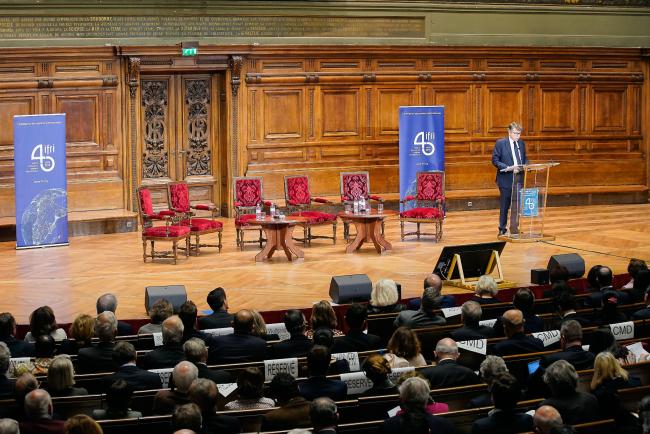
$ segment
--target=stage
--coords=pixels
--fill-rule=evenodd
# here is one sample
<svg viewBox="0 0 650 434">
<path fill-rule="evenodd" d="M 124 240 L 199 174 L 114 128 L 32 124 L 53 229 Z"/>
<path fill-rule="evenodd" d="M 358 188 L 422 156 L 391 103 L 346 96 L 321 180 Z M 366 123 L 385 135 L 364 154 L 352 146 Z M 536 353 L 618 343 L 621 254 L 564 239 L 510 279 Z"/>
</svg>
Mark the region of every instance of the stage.
<svg viewBox="0 0 650 434">
<path fill-rule="evenodd" d="M 330 240 L 315 240 L 310 247 L 303 247 L 305 258 L 290 263 L 279 251 L 269 262 L 257 263 L 253 259 L 260 250 L 257 246 L 249 245 L 241 252 L 235 245 L 234 219 L 224 219 L 223 251 L 204 249 L 200 257 L 180 258 L 178 264 L 143 262 L 140 232 L 104 235 L 72 237 L 69 246 L 15 251 L 15 242 L 0 242 L 0 287 L 2 291 L 0 310 L 12 312 L 19 323 L 26 323 L 33 308 L 46 304 L 52 306 L 60 323 L 70 322 L 80 312 L 94 314 L 96 297 L 110 291 L 119 297 L 118 318 L 144 318 L 144 287 L 150 285 L 184 284 L 190 297 L 202 310 L 207 308 L 205 298 L 208 291 L 217 286 L 227 289 L 230 310 L 253 308 L 261 311 L 310 306 L 315 301 L 328 298 L 330 278 L 335 275 L 365 273 L 374 281 L 380 278 L 390 278 L 402 283 L 402 297 L 420 296 L 424 276 L 431 271 L 443 246 L 496 241 L 499 210 L 448 212 L 441 243 L 435 243 L 429 238 L 400 240 L 399 220 L 393 219 L 386 221 L 386 238 L 394 245 L 391 251 L 378 255 L 370 243 L 354 254 L 346 254 L 342 225 L 339 221 L 337 245 Z M 587 268 L 597 264 L 608 265 L 617 273 L 625 273 L 630 256 L 650 260 L 650 204 L 547 208 L 545 232 L 557 236 L 553 243 L 507 243 L 501 258 L 505 279 L 524 285 L 530 282 L 530 268 L 545 268 L 551 254 L 578 252 L 585 260 Z M 467 292 L 461 288 L 445 287 L 445 293 Z M 331 228 L 320 227 L 314 233 L 331 232 Z"/>
</svg>

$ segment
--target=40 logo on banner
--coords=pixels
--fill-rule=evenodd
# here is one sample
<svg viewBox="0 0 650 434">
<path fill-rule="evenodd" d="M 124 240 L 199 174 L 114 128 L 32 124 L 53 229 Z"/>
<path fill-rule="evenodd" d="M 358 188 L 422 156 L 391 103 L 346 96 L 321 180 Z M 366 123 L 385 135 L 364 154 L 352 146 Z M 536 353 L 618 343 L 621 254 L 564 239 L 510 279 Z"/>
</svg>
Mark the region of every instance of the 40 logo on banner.
<svg viewBox="0 0 650 434">
<path fill-rule="evenodd" d="M 51 172 L 55 167 L 55 159 L 51 155 L 55 154 L 55 149 L 54 145 L 37 144 L 33 149 L 31 153 L 31 160 L 39 162 L 40 169 L 45 172 Z"/>
<path fill-rule="evenodd" d="M 429 156 L 433 155 L 435 152 L 435 146 L 434 144 L 435 136 L 434 132 L 428 131 L 422 131 L 417 133 L 414 139 L 413 144 L 420 147 L 422 155 Z"/>
<path fill-rule="evenodd" d="M 521 215 L 524 217 L 538 217 L 539 208 L 538 204 L 539 190 L 538 188 L 529 188 L 521 191 L 523 208 Z"/>
</svg>

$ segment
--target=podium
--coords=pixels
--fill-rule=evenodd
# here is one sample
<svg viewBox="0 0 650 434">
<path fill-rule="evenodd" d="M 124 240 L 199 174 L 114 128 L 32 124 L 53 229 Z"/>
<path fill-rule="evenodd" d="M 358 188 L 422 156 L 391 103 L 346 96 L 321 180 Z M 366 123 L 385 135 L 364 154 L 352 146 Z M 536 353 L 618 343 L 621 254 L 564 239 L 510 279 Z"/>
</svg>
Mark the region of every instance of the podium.
<svg viewBox="0 0 650 434">
<path fill-rule="evenodd" d="M 510 242 L 522 242 L 553 241 L 555 237 L 544 232 L 544 216 L 546 207 L 550 169 L 560 164 L 552 162 L 545 163 L 510 166 L 501 172 L 511 172 L 513 177 L 510 216 L 509 233 L 498 236 L 498 239 Z"/>
</svg>

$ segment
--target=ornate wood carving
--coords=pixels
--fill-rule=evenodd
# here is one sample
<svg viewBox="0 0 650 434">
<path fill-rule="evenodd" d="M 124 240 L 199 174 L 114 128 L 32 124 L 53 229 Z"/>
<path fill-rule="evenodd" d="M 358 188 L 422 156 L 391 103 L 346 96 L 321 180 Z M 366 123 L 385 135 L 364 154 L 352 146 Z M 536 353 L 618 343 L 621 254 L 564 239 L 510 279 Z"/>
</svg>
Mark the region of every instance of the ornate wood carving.
<svg viewBox="0 0 650 434">
<path fill-rule="evenodd" d="M 143 177 L 150 178 L 158 178 L 169 176 L 169 166 L 168 153 L 165 148 L 166 122 L 166 118 L 168 107 L 168 85 L 167 81 L 147 80 L 142 82 L 141 99 L 144 116 L 144 144 L 142 164 L 143 172 Z"/>
<path fill-rule="evenodd" d="M 241 82 L 241 73 L 243 62 L 243 56 L 231 56 L 229 64 L 231 71 L 231 81 L 232 95 L 237 96 Z"/>
<path fill-rule="evenodd" d="M 140 58 L 132 57 L 129 58 L 128 73 L 128 81 L 130 93 L 130 98 L 135 98 L 137 93 L 137 89 L 139 85 L 140 65 Z"/>
<path fill-rule="evenodd" d="M 187 133 L 189 145 L 187 160 L 186 174 L 189 176 L 194 175 L 207 175 L 211 173 L 211 153 L 208 142 L 209 126 L 210 84 L 208 79 L 200 80 L 186 80 L 185 101 L 188 119 L 187 128 Z"/>
</svg>

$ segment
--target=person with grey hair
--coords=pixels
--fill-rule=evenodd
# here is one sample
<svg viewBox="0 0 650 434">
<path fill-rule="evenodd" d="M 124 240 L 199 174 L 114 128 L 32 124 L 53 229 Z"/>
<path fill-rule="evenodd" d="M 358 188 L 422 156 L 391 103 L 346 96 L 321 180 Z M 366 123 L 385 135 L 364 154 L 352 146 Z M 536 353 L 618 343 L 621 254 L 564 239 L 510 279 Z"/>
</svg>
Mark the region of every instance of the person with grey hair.
<svg viewBox="0 0 650 434">
<path fill-rule="evenodd" d="M 562 427 L 563 423 L 560 413 L 553 406 L 545 405 L 540 407 L 535 411 L 533 419 L 534 431 L 538 434 L 549 434 L 552 429 Z"/>
<path fill-rule="evenodd" d="M 474 301 L 466 301 L 461 307 L 461 321 L 463 326 L 450 332 L 450 337 L 456 341 L 460 341 L 482 339 L 492 338 L 495 335 L 493 327 L 482 326 L 479 324 L 482 314 L 482 309 L 480 304 Z"/>
<path fill-rule="evenodd" d="M 178 316 L 174 315 L 164 320 L 162 324 L 162 337 L 163 345 L 155 348 L 141 358 L 142 367 L 145 369 L 152 369 L 169 368 L 174 366 L 185 359 L 185 354 L 183 350 L 182 342 L 184 327 L 182 321 Z"/>
<path fill-rule="evenodd" d="M 407 379 L 399 386 L 400 404 L 403 411 L 397 415 L 384 421 L 383 425 L 379 428 L 379 433 L 393 433 L 398 434 L 427 432 L 439 434 L 455 433 L 455 426 L 447 419 L 427 413 L 426 408 L 429 398 L 430 389 L 425 379 L 417 377 L 412 377 Z"/>
<path fill-rule="evenodd" d="M 36 389 L 27 394 L 24 401 L 25 413 L 25 420 L 21 421 L 19 425 L 21 434 L 48 434 L 52 433 L 56 434 L 64 432 L 64 421 L 52 419 L 53 409 L 51 397 L 48 392 L 43 389 Z"/>
<path fill-rule="evenodd" d="M 232 376 L 228 371 L 222 370 L 215 370 L 209 369 L 207 365 L 208 351 L 204 341 L 199 338 L 192 338 L 183 343 L 183 349 L 186 359 L 198 368 L 198 378 L 205 378 L 213 381 L 217 384 L 235 382 Z"/>
<path fill-rule="evenodd" d="M 239 419 L 235 417 L 223 415 L 216 413 L 217 399 L 218 392 L 216 384 L 213 381 L 199 378 L 192 383 L 189 393 L 190 400 L 200 408 L 202 417 L 202 428 L 201 433 L 211 434 L 216 433 L 222 434 L 239 433 L 241 430 Z"/>
<path fill-rule="evenodd" d="M 514 376 L 508 373 L 501 373 L 494 380 L 491 389 L 492 400 L 494 404 L 494 409 L 489 412 L 487 416 L 474 421 L 471 431 L 472 434 L 512 434 L 532 431 L 533 426 L 533 418 L 528 414 L 517 411 L 517 404 L 522 394 L 520 385 Z"/>
<path fill-rule="evenodd" d="M 456 298 L 452 295 L 443 295 L 442 292 L 443 282 L 439 274 L 431 273 L 424 277 L 423 284 L 423 291 L 430 287 L 434 288 L 438 290 L 439 302 L 439 306 L 442 308 L 447 308 L 456 306 Z M 408 309 L 414 310 L 418 310 L 421 305 L 421 299 L 415 298 L 408 301 Z"/>
<path fill-rule="evenodd" d="M 599 419 L 599 414 L 598 410 L 599 406 L 597 399 L 593 394 L 577 391 L 578 375 L 574 367 L 567 360 L 558 360 L 549 366 L 543 375 L 543 379 L 551 391 L 551 398 L 546 399 L 539 405 L 549 405 L 557 409 L 561 415 L 565 423 L 571 425 L 587 422 Z"/>
<path fill-rule="evenodd" d="M 79 373 L 106 372 L 113 372 L 115 368 L 112 357 L 115 337 L 117 330 L 117 320 L 114 313 L 110 311 L 106 311 L 99 314 L 96 319 L 94 327 L 95 331 L 95 336 L 99 337 L 99 342 L 89 347 L 79 349 L 77 361 L 77 366 Z"/>
<path fill-rule="evenodd" d="M 429 381 L 432 389 L 440 388 L 453 387 L 480 383 L 478 376 L 470 369 L 457 363 L 457 360 L 459 356 L 458 347 L 455 341 L 450 338 L 442 338 L 436 345 L 434 354 L 436 361 L 436 366 L 427 368 L 420 371 L 425 378 Z"/>
<path fill-rule="evenodd" d="M 9 368 L 11 353 L 8 347 L 4 342 L 0 342 L 0 397 L 7 397 L 13 394 L 14 388 L 14 380 L 7 378 L 7 372 Z"/>
<path fill-rule="evenodd" d="M 394 280 L 388 279 L 381 279 L 374 283 L 370 296 L 370 299 L 368 305 L 368 313 L 375 314 L 379 313 L 398 312 L 406 309 L 405 305 L 399 303 L 399 298 L 397 286 Z"/>
<path fill-rule="evenodd" d="M 482 275 L 478 280 L 476 284 L 474 296 L 470 300 L 478 303 L 482 305 L 485 304 L 492 304 L 501 303 L 501 301 L 496 298 L 498 291 L 498 287 L 496 282 L 492 276 L 488 275 Z"/>
<path fill-rule="evenodd" d="M 313 427 L 313 432 L 322 434 L 329 433 L 336 433 L 339 415 L 335 402 L 331 399 L 327 397 L 321 397 L 313 400 L 310 407 L 310 417 Z"/>
<path fill-rule="evenodd" d="M 560 343 L 562 351 L 543 356 L 540 363 L 542 367 L 546 367 L 558 360 L 565 360 L 572 364 L 576 370 L 592 369 L 594 366 L 595 355 L 589 351 L 585 351 L 582 347 L 582 327 L 578 321 L 570 320 L 562 323 L 560 330 Z"/>
<path fill-rule="evenodd" d="M 98 315 L 105 311 L 109 311 L 115 314 L 118 304 L 117 298 L 114 294 L 110 293 L 106 293 L 98 297 L 96 304 L 96 312 Z M 130 324 L 122 321 L 118 320 L 117 325 L 117 336 L 127 336 L 133 334 L 133 330 Z"/>
<path fill-rule="evenodd" d="M 201 432 L 202 422 L 202 417 L 200 408 L 196 404 L 191 403 L 177 406 L 172 415 L 172 430 L 177 431 L 183 429 L 187 429 L 197 433 Z"/>
<path fill-rule="evenodd" d="M 6 418 L 2 418 L 4 419 L 0 419 L 0 434 L 20 434 L 19 426 L 17 420 Z"/>
<path fill-rule="evenodd" d="M 479 369 L 480 379 L 487 384 L 487 392 L 481 394 L 471 399 L 468 405 L 469 408 L 489 407 L 493 405 L 492 401 L 492 397 L 490 392 L 492 383 L 496 377 L 504 373 L 508 373 L 509 371 L 505 362 L 504 359 L 498 356 L 488 355 L 481 363 Z"/>
<path fill-rule="evenodd" d="M 195 365 L 187 361 L 180 361 L 174 368 L 172 372 L 172 377 L 170 381 L 173 385 L 171 390 L 164 389 L 157 392 L 154 398 L 153 407 L 154 414 L 170 414 L 176 407 L 190 402 L 189 391 L 192 382 L 198 378 L 198 370 Z"/>
<path fill-rule="evenodd" d="M 420 328 L 446 324 L 446 319 L 435 312 L 439 308 L 440 298 L 440 288 L 430 287 L 425 289 L 421 299 L 421 305 L 419 311 L 410 310 L 406 310 L 399 313 L 394 322 L 394 327 L 406 326 L 412 328 Z"/>
</svg>

